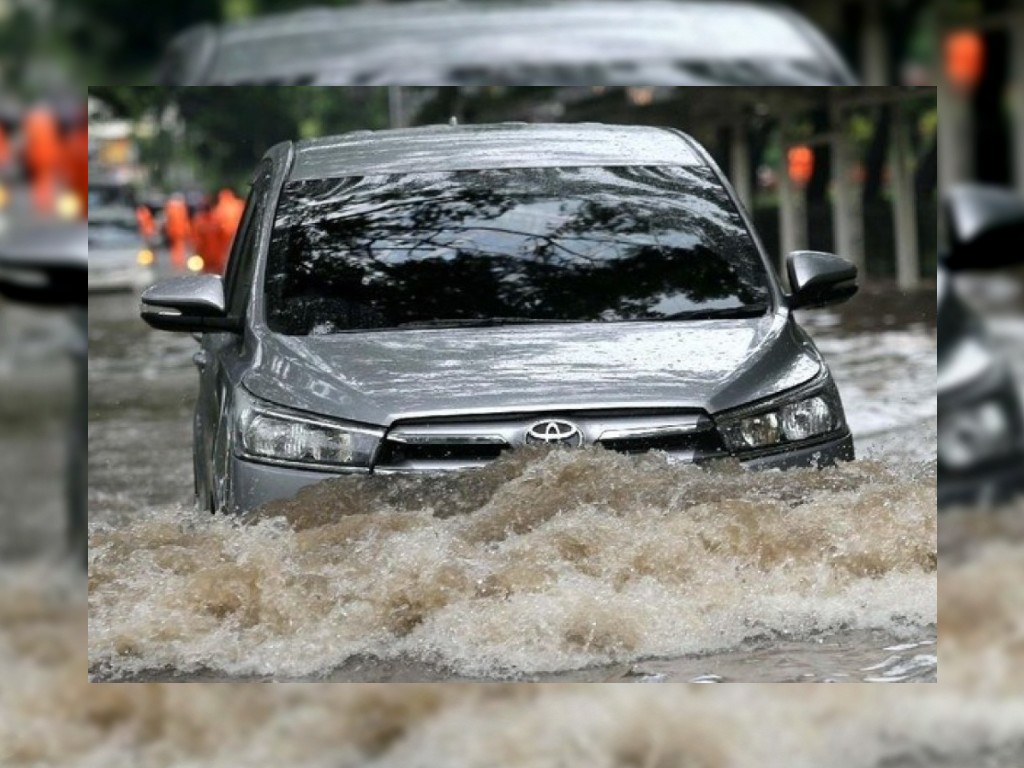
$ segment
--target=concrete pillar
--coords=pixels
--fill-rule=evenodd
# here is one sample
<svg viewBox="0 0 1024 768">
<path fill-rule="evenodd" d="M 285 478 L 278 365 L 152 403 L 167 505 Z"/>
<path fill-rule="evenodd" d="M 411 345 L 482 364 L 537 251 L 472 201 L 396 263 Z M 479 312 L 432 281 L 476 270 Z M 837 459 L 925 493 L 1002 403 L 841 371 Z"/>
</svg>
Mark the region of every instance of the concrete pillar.
<svg viewBox="0 0 1024 768">
<path fill-rule="evenodd" d="M 785 274 L 785 264 L 788 254 L 793 251 L 807 249 L 807 216 L 805 190 L 789 178 L 787 156 L 791 134 L 791 117 L 787 116 L 780 121 L 779 138 L 781 151 L 779 165 L 777 169 L 779 194 L 780 238 L 780 265 L 781 274 Z"/>
<path fill-rule="evenodd" d="M 860 63 L 861 77 L 864 85 L 873 86 L 890 85 L 890 71 L 891 67 L 887 36 L 887 29 L 883 13 L 883 0 L 866 0 L 863 4 L 863 25 L 861 29 L 860 50 L 861 59 Z"/>
<path fill-rule="evenodd" d="M 914 186 L 914 173 L 907 117 L 902 104 L 896 103 L 893 109 L 893 124 L 891 128 L 889 160 L 891 193 L 895 228 L 897 285 L 902 290 L 908 290 L 916 287 L 919 283 L 920 265 L 916 218 L 916 198 Z"/>
<path fill-rule="evenodd" d="M 938 134 L 939 150 L 939 177 L 940 189 L 947 190 L 954 184 L 972 179 L 974 168 L 973 156 L 974 138 L 973 122 L 968 95 L 946 84 L 938 86 L 939 124 Z"/>
<path fill-rule="evenodd" d="M 744 207 L 750 212 L 753 208 L 753 195 L 751 157 L 746 122 L 739 118 L 733 124 L 730 131 L 730 157 L 731 181 Z"/>
<path fill-rule="evenodd" d="M 847 118 L 843 109 L 840 96 L 832 95 L 830 104 L 831 166 L 832 185 L 833 245 L 835 252 L 854 263 L 862 274 L 865 269 L 863 209 L 859 184 L 853 179 L 856 162 L 853 145 L 848 131 Z"/>
<path fill-rule="evenodd" d="M 405 127 L 405 121 L 402 86 L 388 86 L 389 123 L 391 128 L 401 128 Z"/>
</svg>

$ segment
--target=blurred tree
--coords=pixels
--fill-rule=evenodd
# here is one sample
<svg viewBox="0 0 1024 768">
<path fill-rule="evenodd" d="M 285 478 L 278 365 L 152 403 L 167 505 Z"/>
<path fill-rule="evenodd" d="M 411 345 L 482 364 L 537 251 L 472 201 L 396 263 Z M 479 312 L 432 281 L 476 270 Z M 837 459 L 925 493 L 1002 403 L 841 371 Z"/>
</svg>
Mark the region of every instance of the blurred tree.
<svg viewBox="0 0 1024 768">
<path fill-rule="evenodd" d="M 21 6 L 9 10 L 4 18 L 0 20 L 0 76 L 3 82 L 20 85 L 29 56 L 37 44 L 38 31 L 34 17 L 31 11 L 25 7 Z"/>
<path fill-rule="evenodd" d="M 142 146 L 146 160 L 161 174 L 172 163 L 187 163 L 193 167 L 204 187 L 231 186 L 237 189 L 244 187 L 259 158 L 272 145 L 284 140 L 370 128 L 382 128 L 387 126 L 387 95 L 385 89 L 290 87 L 176 88 L 113 86 L 90 87 L 89 95 L 105 102 L 120 116 L 136 119 L 149 115 L 157 119 L 173 106 L 184 125 L 183 142 L 173 142 L 164 130 Z"/>
</svg>

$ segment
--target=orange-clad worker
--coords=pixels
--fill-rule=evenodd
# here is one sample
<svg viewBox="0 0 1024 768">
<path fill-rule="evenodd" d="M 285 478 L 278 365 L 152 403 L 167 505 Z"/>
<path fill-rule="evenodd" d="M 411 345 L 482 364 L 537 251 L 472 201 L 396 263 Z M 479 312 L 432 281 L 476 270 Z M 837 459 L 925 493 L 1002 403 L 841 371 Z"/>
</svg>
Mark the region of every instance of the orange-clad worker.
<svg viewBox="0 0 1024 768">
<path fill-rule="evenodd" d="M 232 190 L 225 188 L 218 193 L 217 201 L 211 212 L 213 219 L 216 223 L 215 234 L 215 242 L 211 243 L 211 254 L 213 262 L 207 264 L 207 271 L 223 274 L 226 267 L 233 239 L 241 221 L 245 203 Z"/>
<path fill-rule="evenodd" d="M 215 249 L 217 248 L 217 224 L 214 218 L 210 202 L 204 199 L 193 217 L 193 229 L 197 252 L 203 259 L 204 270 L 210 272 L 218 272 L 222 270 L 215 269 L 216 263 Z"/>
<path fill-rule="evenodd" d="M 177 271 L 186 269 L 189 242 L 192 236 L 192 229 L 187 206 L 183 196 L 178 193 L 170 197 L 165 206 L 166 223 L 165 228 L 170 247 L 171 264 Z"/>
<path fill-rule="evenodd" d="M 10 165 L 12 158 L 12 152 L 10 142 L 6 128 L 2 122 L 0 122 L 0 170 L 4 170 Z"/>
<path fill-rule="evenodd" d="M 156 224 L 153 214 L 148 205 L 141 204 L 136 207 L 136 218 L 140 234 L 147 244 L 152 245 L 156 242 L 157 231 Z"/>
<path fill-rule="evenodd" d="M 26 114 L 23 125 L 24 143 L 24 162 L 32 188 L 32 197 L 38 211 L 49 213 L 53 211 L 56 198 L 57 179 L 61 170 L 62 154 L 57 120 L 52 110 L 45 106 L 39 106 L 32 109 Z"/>
</svg>

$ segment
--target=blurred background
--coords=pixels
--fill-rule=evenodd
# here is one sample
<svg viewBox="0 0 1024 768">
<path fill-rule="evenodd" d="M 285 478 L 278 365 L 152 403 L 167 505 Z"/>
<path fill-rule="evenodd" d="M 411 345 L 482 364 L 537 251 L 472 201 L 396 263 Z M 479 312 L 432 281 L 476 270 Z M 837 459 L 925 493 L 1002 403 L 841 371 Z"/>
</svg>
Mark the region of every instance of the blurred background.
<svg viewBox="0 0 1024 768">
<path fill-rule="evenodd" d="M 978 211 L 999 212 L 1005 228 L 995 232 L 987 247 L 970 250 L 971 259 L 940 277 L 940 353 L 939 357 L 940 493 L 972 486 L 974 493 L 940 509 L 940 616 L 943 662 L 952 660 L 966 672 L 955 679 L 962 688 L 1007 694 L 1002 703 L 1024 697 L 1024 680 L 1014 674 L 1001 681 L 968 672 L 996 659 L 1014 669 L 1021 663 L 1019 623 L 1001 624 L 993 618 L 1007 609 L 1018 615 L 1024 600 L 1024 511 L 1020 496 L 1024 475 L 1019 419 L 1010 441 L 981 429 L 973 434 L 979 477 L 967 485 L 955 467 L 957 440 L 947 444 L 947 469 L 942 470 L 943 437 L 957 437 L 960 421 L 972 405 L 967 387 L 956 387 L 957 357 L 971 346 L 976 350 L 974 382 L 1005 380 L 1018 410 L 1024 385 L 1024 239 L 1024 23 L 1024 4 L 1015 0 L 951 0 L 941 6 L 940 89 L 940 186 L 947 194 L 959 185 L 985 184 L 981 191 L 990 201 Z M 958 252 L 958 226 L 945 214 L 940 219 L 940 235 L 945 253 Z M 1010 444 L 1018 446 L 1001 471 L 992 457 Z M 992 481 L 993 474 L 1003 474 L 1004 482 Z"/>
<path fill-rule="evenodd" d="M 0 708 L 13 715 L 0 722 L 0 760 L 15 764 L 176 765 L 186 753 L 193 764 L 426 765 L 480 765 L 546 759 L 572 765 L 679 764 L 744 765 L 767 754 L 785 755 L 788 765 L 1019 765 L 1023 762 L 1024 682 L 1019 618 L 1024 610 L 1024 505 L 1007 501 L 994 509 L 960 508 L 944 513 L 939 527 L 942 687 L 858 692 L 852 687 L 781 691 L 777 686 L 678 693 L 643 686 L 566 688 L 437 686 L 276 687 L 112 685 L 87 687 L 83 596 L 78 575 L 59 569 L 64 550 L 62 494 L 45 468 L 61 462 L 69 366 L 60 337 L 61 315 L 5 304 L 0 309 L 0 369 L 3 388 L 4 501 L 5 563 L 0 600 L 0 665 L 7 673 Z M 943 126 L 939 139 L 941 191 L 952 181 L 979 179 L 1022 190 L 1018 118 L 1023 91 L 1020 1 L 948 0 L 940 4 L 907 2 L 803 3 L 803 11 L 818 23 L 866 82 L 938 82 Z M 244 0 L 165 4 L 119 17 L 117 2 L 0 0 L 0 59 L 6 91 L 45 93 L 65 83 L 150 82 L 166 42 L 194 21 L 245 18 L 265 5 Z M 956 276 L 965 294 L 987 319 L 993 345 L 1007 362 L 1020 368 L 1022 341 L 1020 283 L 1012 269 L 996 273 Z M 145 182 L 163 194 L 187 183 L 206 190 L 222 182 L 238 185 L 237 170 L 216 178 L 184 166 L 181 178 L 157 176 Z M 379 98 L 373 124 L 381 127 L 417 104 L 403 92 L 401 104 Z M 137 113 L 111 98 L 101 107 L 112 121 Z M 49 460 L 31 446 L 49 439 Z M 758 186 L 754 196 L 770 206 L 768 189 Z M 21 391 L 41 396 L 38 406 L 17 396 Z M 291 8 L 290 3 L 271 3 L 271 11 Z"/>
<path fill-rule="evenodd" d="M 117 201 L 116 185 L 120 185 L 123 205 L 131 207 L 144 198 L 159 219 L 167 193 L 178 192 L 197 204 L 227 185 L 242 194 L 252 169 L 266 147 L 286 138 L 306 138 L 364 128 L 391 128 L 456 119 L 464 123 L 500 122 L 504 120 L 613 122 L 684 126 L 707 147 L 732 180 L 775 257 L 799 248 L 834 249 L 858 264 L 871 279 L 910 288 L 932 283 L 936 264 L 936 164 L 938 115 L 932 90 L 865 89 L 748 89 L 749 99 L 727 98 L 711 89 L 639 86 L 487 87 L 296 88 L 279 90 L 237 86 L 229 91 L 98 86 L 90 89 L 93 200 L 98 200 L 100 185 Z"/>
<path fill-rule="evenodd" d="M 943 75 L 938 92 L 943 127 L 939 141 L 940 187 L 947 192 L 961 185 L 984 184 L 990 194 L 1005 193 L 1001 203 L 995 200 L 988 206 L 994 210 L 1007 205 L 1021 209 L 1009 218 L 1024 217 L 1024 3 L 1011 0 L 951 1 L 941 7 L 940 20 L 942 35 L 940 58 Z M 1019 392 L 1024 370 L 1024 268 L 1024 251 L 1018 223 L 987 249 L 990 253 L 1005 251 L 1005 257 L 995 259 L 997 270 L 988 266 L 985 258 L 974 258 L 974 267 L 948 271 L 948 293 L 940 295 L 940 313 L 952 319 L 963 306 L 978 334 L 963 331 L 963 323 L 952 323 L 945 350 L 940 350 L 939 386 L 956 367 L 950 364 L 965 338 L 974 337 L 989 358 L 980 375 L 997 376 L 991 372 L 1007 370 L 1016 375 L 1014 386 Z M 1024 485 L 1024 449 L 1018 448 L 1011 468 L 1006 471 L 1009 488 L 995 496 L 1016 496 Z M 961 399 L 953 393 L 940 397 L 940 410 L 946 412 L 947 433 L 953 434 Z M 947 215 L 940 216 L 940 239 L 946 252 L 957 247 L 957 234 Z M 940 484 L 954 485 L 959 479 L 957 471 L 940 471 Z M 993 495 L 985 482 L 978 482 L 982 502 Z M 975 438 L 991 447 L 1000 441 L 980 434 Z M 1019 446 L 1024 440 L 1017 420 L 1015 443 Z M 949 516 L 948 531 L 958 530 L 954 523 L 958 516 Z"/>
<path fill-rule="evenodd" d="M 229 23 L 235 41 L 245 36 L 247 20 L 280 13 L 271 26 L 253 27 L 253 35 L 266 42 L 276 37 L 291 41 L 292 51 L 308 51 L 311 58 L 317 54 L 316 47 L 303 48 L 303 38 L 296 34 L 301 17 L 289 15 L 303 10 L 321 14 L 313 23 L 322 35 L 316 45 L 322 47 L 332 32 L 345 41 L 346 17 L 324 16 L 324 9 L 363 6 L 369 17 L 383 19 L 383 27 L 370 34 L 370 40 L 348 38 L 348 46 L 365 50 L 370 61 L 375 37 L 394 45 L 391 28 L 407 13 L 402 8 L 391 23 L 387 5 L 413 5 L 426 11 L 426 16 L 455 13 L 462 7 L 479 7 L 481 20 L 490 11 L 497 20 L 501 8 L 525 7 L 533 13 L 551 3 L 522 4 L 467 0 L 464 4 L 437 2 L 427 4 L 355 0 L 311 3 L 307 0 L 194 0 L 157 4 L 141 15 L 130 0 L 97 0 L 85 4 L 70 0 L 4 0 L 0 12 L 5 19 L 4 56 L 15 63 L 12 74 L 37 80 L 50 78 L 61 65 L 71 65 L 80 83 L 152 83 L 161 67 L 182 70 L 198 67 L 210 39 L 202 29 Z M 808 0 L 786 0 L 775 5 L 800 13 L 821 31 L 866 85 L 934 83 L 936 10 L 931 0 L 841 0 L 825 3 Z M 679 3 L 576 3 L 560 5 L 581 10 L 585 19 L 612 18 L 621 36 L 631 25 L 614 20 L 615 9 L 647 7 L 653 18 Z M 549 52 L 571 44 L 572 23 L 558 36 L 514 38 L 524 58 L 540 61 Z M 740 19 L 732 25 L 734 40 L 738 29 L 768 38 L 749 42 L 764 52 L 774 33 L 781 48 L 793 47 L 777 25 L 758 33 Z M 412 23 L 396 48 L 398 54 L 425 42 Z M 485 32 L 490 37 L 509 32 L 507 21 L 496 20 Z M 201 30 L 170 50 L 167 46 L 185 30 Z M 674 30 L 681 53 L 685 54 L 687 29 Z M 745 76 L 746 82 L 769 79 L 770 68 L 762 66 L 759 75 Z M 27 65 L 26 51 L 44 52 L 46 59 Z M 411 82 L 432 82 L 421 67 Z M 646 56 L 642 45 L 633 51 L 638 60 Z M 544 84 L 532 78 L 518 81 L 524 84 Z M 431 55 L 445 56 L 443 47 Z M 678 82 L 662 77 L 654 82 Z M 284 74 L 267 70 L 265 76 Z"/>
</svg>

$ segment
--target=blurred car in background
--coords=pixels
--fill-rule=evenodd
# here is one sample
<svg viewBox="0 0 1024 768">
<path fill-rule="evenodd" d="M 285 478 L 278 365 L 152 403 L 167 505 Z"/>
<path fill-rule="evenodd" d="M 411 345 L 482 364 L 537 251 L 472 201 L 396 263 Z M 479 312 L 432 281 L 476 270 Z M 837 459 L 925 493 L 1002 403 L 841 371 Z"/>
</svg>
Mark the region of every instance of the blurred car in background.
<svg viewBox="0 0 1024 768">
<path fill-rule="evenodd" d="M 1024 419 L 1018 385 L 1007 362 L 994 349 L 982 321 L 957 292 L 955 273 L 965 270 L 987 270 L 1024 262 L 1024 201 L 1010 191 L 988 185 L 971 184 L 955 187 L 949 194 L 949 247 L 942 259 L 938 276 L 938 409 L 939 504 L 995 502 L 1024 491 Z"/>
<path fill-rule="evenodd" d="M 88 245 L 89 251 L 88 292 L 109 291 L 128 291 L 139 290 L 151 284 L 155 278 L 155 253 L 139 231 L 134 210 L 127 208 L 114 207 L 90 211 L 88 225 Z"/>
<path fill-rule="evenodd" d="M 514 2 L 491 3 L 421 2 L 392 7 L 318 8 L 226 24 L 197 26 L 179 35 L 168 47 L 157 77 L 160 83 L 171 85 L 311 84 L 332 85 L 634 85 L 638 83 L 653 85 L 851 85 L 856 79 L 829 41 L 807 20 L 789 8 L 749 2 L 710 2 L 706 0 L 640 0 L 633 2 L 590 0 L 541 0 Z"/>
</svg>

